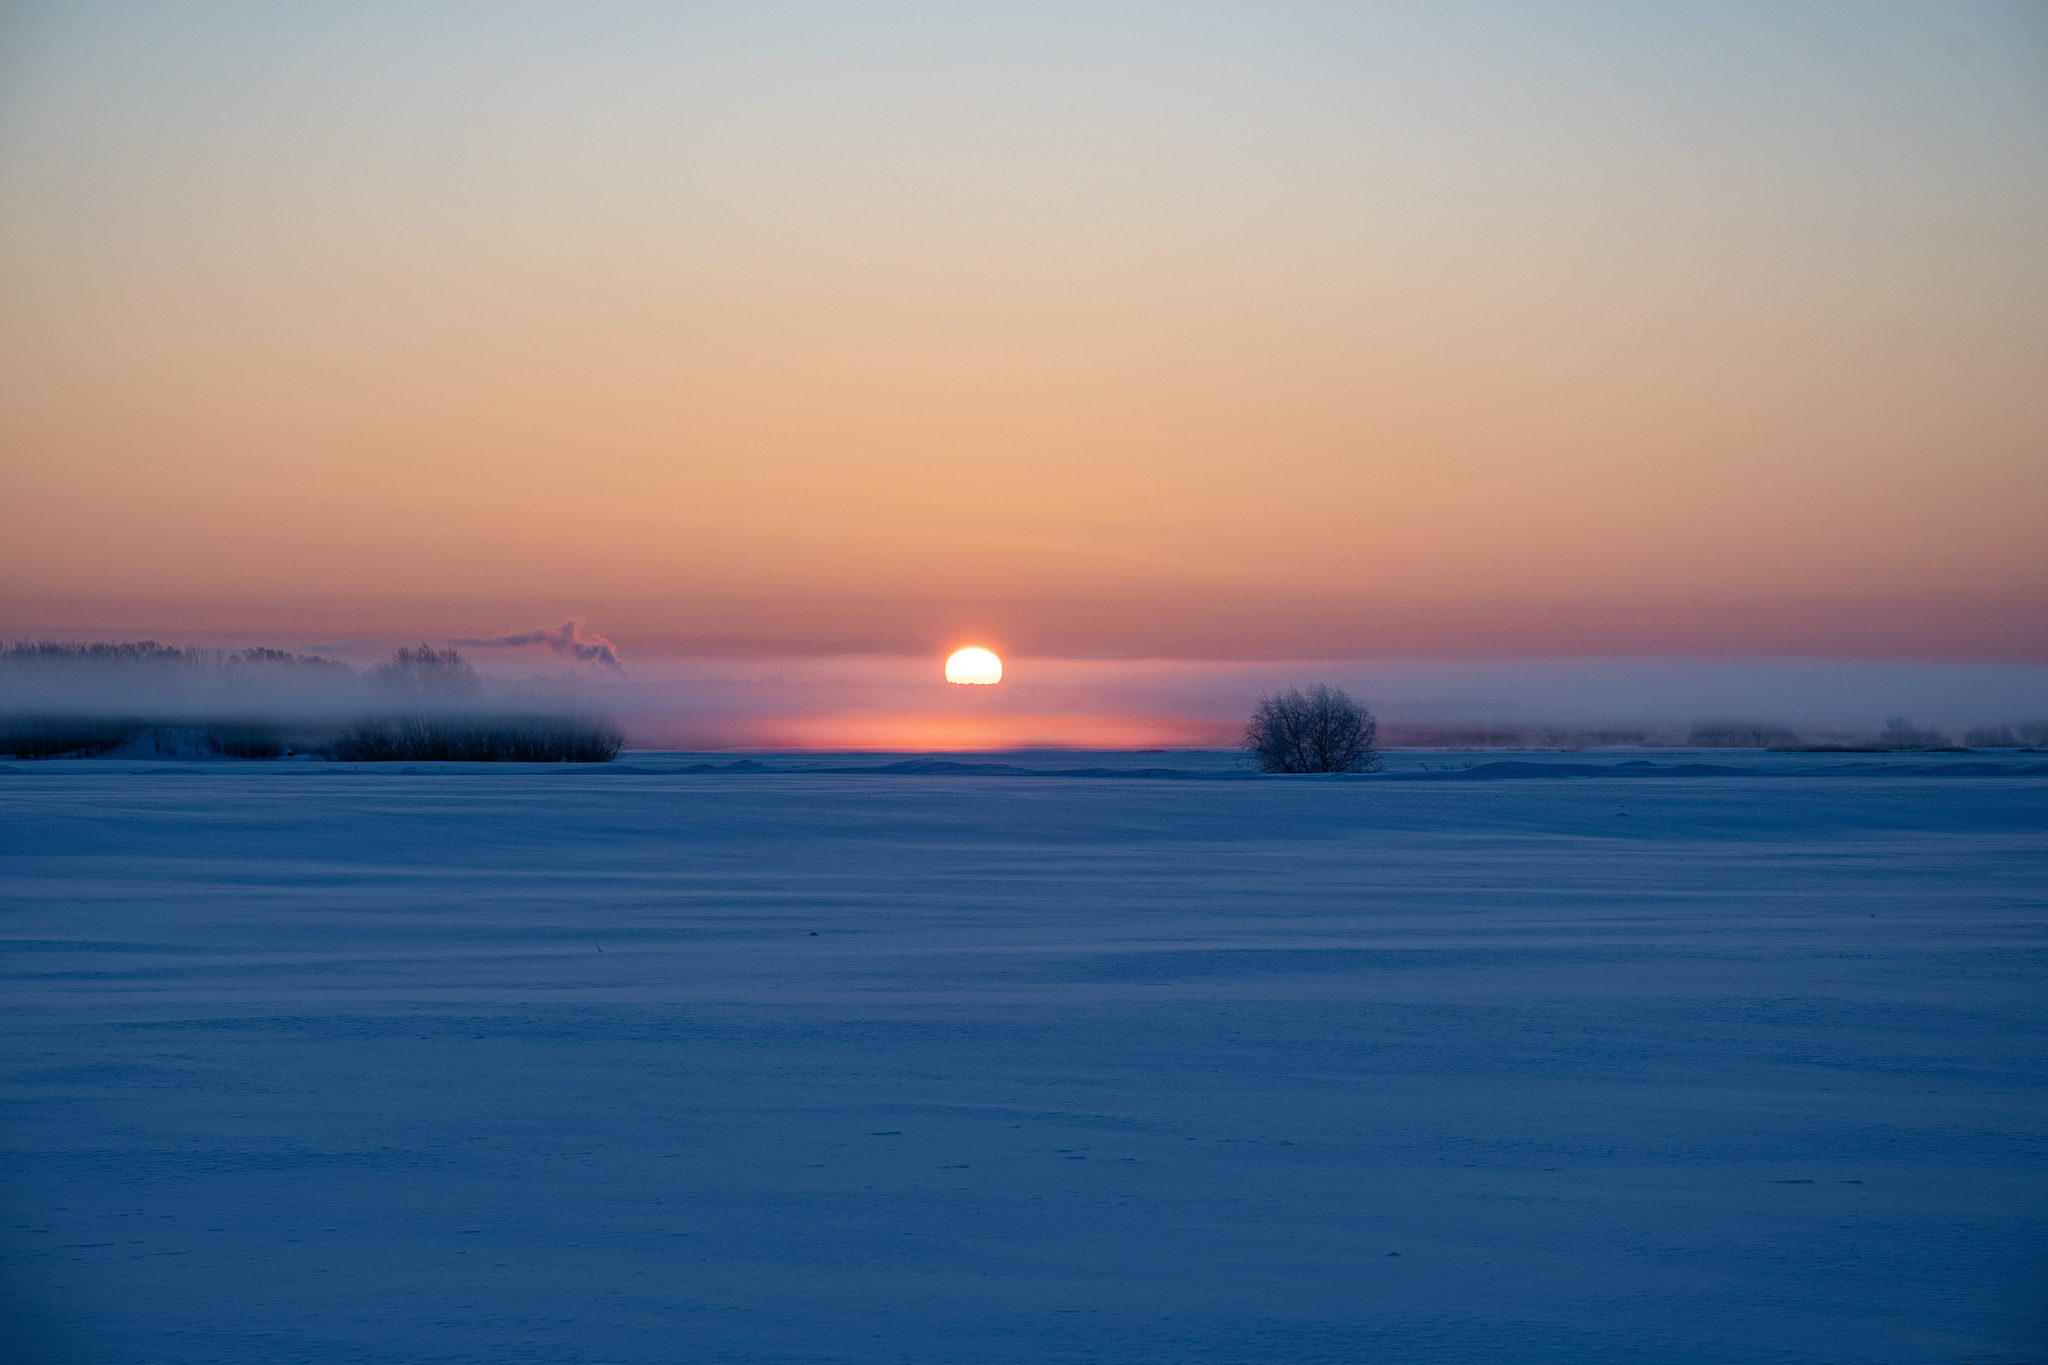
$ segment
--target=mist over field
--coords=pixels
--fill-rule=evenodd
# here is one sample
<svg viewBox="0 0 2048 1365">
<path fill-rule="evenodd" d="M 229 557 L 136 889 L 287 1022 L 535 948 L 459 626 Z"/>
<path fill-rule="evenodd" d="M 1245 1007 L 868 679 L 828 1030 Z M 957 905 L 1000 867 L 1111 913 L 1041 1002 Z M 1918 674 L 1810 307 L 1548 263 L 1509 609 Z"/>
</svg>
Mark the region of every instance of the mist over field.
<svg viewBox="0 0 2048 1365">
<path fill-rule="evenodd" d="M 619 646 L 571 621 L 556 628 L 488 637 L 446 637 L 475 668 L 473 689 L 434 704 L 485 714 L 598 714 L 616 722 L 634 747 L 704 749 L 746 747 L 952 749 L 1233 745 L 1254 700 L 1267 690 L 1316 680 L 1340 685 L 1375 707 L 1391 744 L 1457 747 L 1567 747 L 1698 744 L 1746 748 L 1812 742 L 1879 744 L 1889 723 L 1907 719 L 1924 745 L 2041 743 L 2030 727 L 2048 715 L 2048 669 L 2028 666 L 1880 664 L 1831 661 L 1619 659 L 1615 660 L 1194 662 L 1012 658 L 1000 688 L 947 686 L 934 659 L 884 656 L 695 659 Z M 260 722 L 318 728 L 394 707 L 400 699 L 377 672 L 391 642 L 356 641 L 320 654 L 313 647 L 228 649 L 147 644 L 13 645 L 0 655 L 0 715 Z"/>
<path fill-rule="evenodd" d="M 852 655 L 833 659 L 634 661 L 634 682 L 617 690 L 610 708 L 633 731 L 663 744 L 921 747 L 980 747 L 1030 743 L 1127 745 L 1232 744 L 1257 695 L 1277 687 L 1321 680 L 1341 686 L 1373 705 L 1394 744 L 1684 743 L 1704 724 L 1745 721 L 1773 724 L 1811 738 L 1873 738 L 1896 716 L 1961 737 L 1974 727 L 2021 724 L 2048 714 L 2048 669 L 2025 666 L 1886 665 L 1824 661 L 1658 659 L 1453 661 L 1312 660 L 1231 664 L 1161 660 L 1007 659 L 1000 689 L 961 689 L 939 683 L 936 660 Z"/>
</svg>

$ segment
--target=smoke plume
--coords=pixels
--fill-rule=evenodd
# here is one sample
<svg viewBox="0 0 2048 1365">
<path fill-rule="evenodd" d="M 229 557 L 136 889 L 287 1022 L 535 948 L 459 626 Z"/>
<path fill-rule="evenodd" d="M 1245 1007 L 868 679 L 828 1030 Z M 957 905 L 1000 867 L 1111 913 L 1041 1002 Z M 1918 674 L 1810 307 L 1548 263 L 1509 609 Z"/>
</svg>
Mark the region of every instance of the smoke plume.
<svg viewBox="0 0 2048 1365">
<path fill-rule="evenodd" d="M 571 618 L 555 628 L 534 630 L 487 638 L 450 638 L 448 644 L 477 647 L 516 647 L 544 644 L 552 653 L 569 656 L 579 663 L 592 663 L 622 679 L 627 677 L 614 645 L 603 637 L 587 632 L 581 618 Z"/>
</svg>

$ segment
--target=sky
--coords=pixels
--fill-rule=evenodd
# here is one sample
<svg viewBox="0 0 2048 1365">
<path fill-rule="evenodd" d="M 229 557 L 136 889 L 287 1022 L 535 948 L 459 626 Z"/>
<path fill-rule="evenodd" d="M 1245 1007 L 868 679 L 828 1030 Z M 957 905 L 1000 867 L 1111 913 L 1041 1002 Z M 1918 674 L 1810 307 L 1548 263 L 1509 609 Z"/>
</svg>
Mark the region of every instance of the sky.
<svg viewBox="0 0 2048 1365">
<path fill-rule="evenodd" d="M 918 657 L 969 641 L 1040 659 L 1248 662 L 1312 659 L 1812 658 L 1937 665 L 2048 665 L 2048 10 L 2037 4 L 606 4 L 65 4 L 0 7 L 0 448 L 11 515 L 0 543 L 0 633 L 149 633 L 225 643 L 503 635 L 578 617 L 642 657 Z"/>
</svg>

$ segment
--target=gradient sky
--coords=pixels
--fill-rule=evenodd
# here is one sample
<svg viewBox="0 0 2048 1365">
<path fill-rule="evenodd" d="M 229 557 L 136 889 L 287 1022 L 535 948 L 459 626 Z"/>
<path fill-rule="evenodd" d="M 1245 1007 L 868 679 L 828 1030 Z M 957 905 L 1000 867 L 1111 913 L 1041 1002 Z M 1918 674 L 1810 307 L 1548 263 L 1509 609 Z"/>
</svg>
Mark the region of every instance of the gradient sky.
<svg viewBox="0 0 2048 1365">
<path fill-rule="evenodd" d="M 1230 659 L 1665 653 L 2048 662 L 2048 9 L 2039 4 L 1385 5 L 1345 4 L 100 4 L 8 4 L 0 56 L 0 445 L 10 517 L 0 543 L 1 627 L 496 634 L 579 612 L 621 644 L 888 654 L 940 647 L 964 634 L 1037 655 Z"/>
</svg>

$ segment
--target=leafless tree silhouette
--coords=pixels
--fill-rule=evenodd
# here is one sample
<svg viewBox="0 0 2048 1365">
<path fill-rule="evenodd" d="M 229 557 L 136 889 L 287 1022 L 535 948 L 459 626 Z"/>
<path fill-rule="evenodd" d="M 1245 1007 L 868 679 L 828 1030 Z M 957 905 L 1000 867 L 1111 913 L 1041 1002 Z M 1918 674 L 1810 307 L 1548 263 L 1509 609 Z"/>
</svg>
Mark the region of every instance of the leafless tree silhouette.
<svg viewBox="0 0 2048 1365">
<path fill-rule="evenodd" d="M 1377 722 L 1370 709 L 1339 689 L 1318 683 L 1305 690 L 1290 688 L 1261 696 L 1244 733 L 1243 744 L 1249 755 L 1264 772 L 1284 773 L 1369 772 L 1379 767 Z"/>
<path fill-rule="evenodd" d="M 383 690 L 416 703 L 432 706 L 445 706 L 466 701 L 480 691 L 481 683 L 472 666 L 452 646 L 442 651 L 424 643 L 416 647 L 400 647 L 391 659 L 377 666 L 373 674 L 374 681 Z"/>
</svg>

